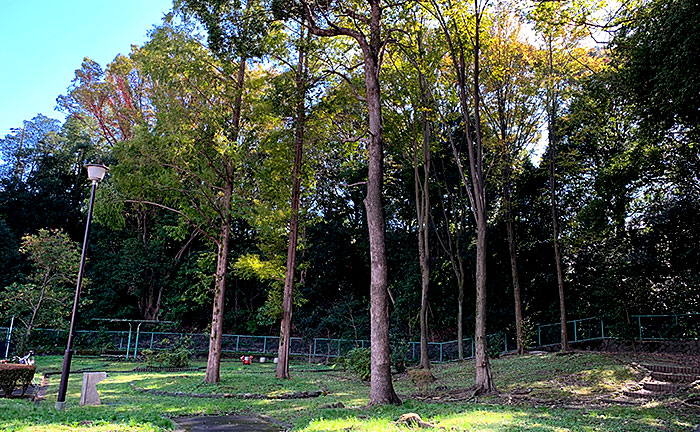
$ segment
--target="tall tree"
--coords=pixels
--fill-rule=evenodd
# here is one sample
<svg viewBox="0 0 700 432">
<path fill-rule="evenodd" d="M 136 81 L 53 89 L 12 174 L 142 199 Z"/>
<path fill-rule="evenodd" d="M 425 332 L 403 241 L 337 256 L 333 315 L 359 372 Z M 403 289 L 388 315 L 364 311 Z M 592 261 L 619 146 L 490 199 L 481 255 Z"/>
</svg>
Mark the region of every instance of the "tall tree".
<svg viewBox="0 0 700 432">
<path fill-rule="evenodd" d="M 293 298 L 299 225 L 299 214 L 301 195 L 302 165 L 306 112 L 306 98 L 308 83 L 308 75 L 307 50 L 308 39 L 305 35 L 302 18 L 297 44 L 297 66 L 295 74 L 296 97 L 295 108 L 294 160 L 292 174 L 292 185 L 291 208 L 286 268 L 284 287 L 281 323 L 278 352 L 278 362 L 276 374 L 277 378 L 290 378 L 289 371 L 289 359 L 292 317 Z"/>
<path fill-rule="evenodd" d="M 182 9 L 185 13 L 193 13 L 206 29 L 210 49 L 225 61 L 233 62 L 236 68 L 234 81 L 236 90 L 232 105 L 226 138 L 229 143 L 237 143 L 241 137 L 241 119 L 247 64 L 263 54 L 266 38 L 270 31 L 268 27 L 270 20 L 258 1 L 248 0 L 244 2 L 207 0 L 185 0 Z M 205 382 L 220 382 L 219 370 L 223 329 L 224 304 L 230 236 L 233 190 L 236 182 L 236 166 L 233 159 L 225 158 L 219 168 L 223 183 L 222 215 L 224 222 L 218 235 L 217 270 L 215 285 L 209 352 Z"/>
<path fill-rule="evenodd" d="M 515 174 L 525 158 L 527 146 L 533 144 L 537 135 L 537 125 L 539 118 L 539 111 L 536 98 L 539 85 L 534 66 L 534 47 L 530 46 L 522 41 L 520 23 L 514 13 L 509 10 L 516 5 L 510 3 L 499 3 L 493 15 L 493 21 L 489 27 L 490 42 L 485 51 L 485 93 L 485 118 L 495 136 L 495 146 L 502 155 L 497 165 L 500 172 L 499 184 L 502 195 L 509 249 L 511 273 L 514 298 L 517 350 L 521 355 L 524 351 L 523 319 L 521 289 L 517 259 L 517 248 L 513 214 L 512 195 Z"/>
<path fill-rule="evenodd" d="M 532 13 L 537 31 L 544 41 L 544 50 L 543 73 L 545 77 L 545 82 L 543 99 L 547 121 L 549 181 L 549 194 L 551 207 L 552 237 L 559 300 L 560 318 L 560 341 L 562 352 L 570 349 L 567 329 L 566 306 L 564 284 L 564 271 L 562 265 L 561 236 L 557 176 L 557 148 L 560 140 L 558 126 L 560 111 L 567 95 L 571 93 L 573 87 L 572 83 L 574 76 L 588 73 L 592 70 L 586 58 L 588 53 L 579 46 L 586 32 L 585 24 L 595 5 L 590 0 L 570 0 L 563 2 L 541 2 L 537 4 Z"/>
<path fill-rule="evenodd" d="M 454 140 L 450 140 L 463 185 L 468 195 L 477 230 L 476 251 L 476 305 L 475 350 L 476 373 L 475 394 L 493 392 L 495 388 L 488 355 L 486 322 L 487 302 L 487 210 L 486 177 L 488 173 L 484 161 L 485 142 L 483 137 L 481 88 L 482 84 L 480 80 L 482 53 L 481 39 L 483 30 L 482 26 L 488 3 L 474 0 L 471 10 L 467 4 L 442 3 L 432 0 L 431 11 L 436 19 L 446 41 L 458 92 L 458 105 L 467 146 L 469 178 L 466 174 Z"/>
<path fill-rule="evenodd" d="M 379 78 L 385 46 L 389 41 L 383 21 L 385 7 L 380 0 L 368 0 L 369 12 L 353 10 L 351 5 L 303 2 L 309 29 L 315 35 L 325 37 L 345 36 L 354 40 L 360 48 L 364 70 L 365 96 L 369 127 L 369 164 L 367 180 L 367 194 L 364 200 L 369 234 L 371 271 L 370 294 L 371 362 L 370 405 L 401 403 L 392 384 L 389 336 L 389 305 L 384 211 L 382 201 L 382 188 L 384 173 L 384 139 L 380 82 Z"/>
<path fill-rule="evenodd" d="M 420 366 L 425 369 L 430 369 L 428 346 L 429 327 L 428 322 L 431 250 L 430 245 L 431 207 L 430 202 L 432 166 L 431 148 L 433 137 L 434 112 L 429 82 L 434 81 L 433 77 L 428 78 L 425 74 L 433 74 L 440 61 L 442 52 L 433 32 L 429 31 L 425 25 L 424 11 L 417 7 L 406 21 L 394 48 L 387 53 L 387 57 L 392 66 L 391 75 L 387 74 L 385 79 L 391 80 L 392 84 L 388 89 L 385 105 L 389 108 L 388 125 L 388 135 L 394 143 L 393 148 L 403 149 L 403 158 L 411 163 L 413 174 L 413 186 L 417 231 L 418 261 L 420 269 L 420 310 L 419 314 L 420 336 Z M 431 39 L 426 44 L 425 38 Z"/>
<path fill-rule="evenodd" d="M 217 247 L 209 357 L 205 382 L 218 382 L 223 329 L 224 299 L 228 266 L 233 211 L 243 215 L 245 206 L 244 184 L 245 172 L 239 169 L 245 163 L 243 156 L 247 154 L 247 142 L 242 132 L 243 98 L 246 74 L 245 60 L 234 67 L 219 61 L 196 40 L 166 24 L 154 32 L 149 43 L 132 55 L 141 71 L 150 81 L 149 98 L 155 109 L 155 120 L 143 125 L 132 140 L 120 142 L 116 152 L 120 162 L 113 170 L 113 178 L 119 192 L 127 202 L 160 208 L 180 215 L 179 227 L 172 232 L 184 240 L 188 225 Z"/>
</svg>

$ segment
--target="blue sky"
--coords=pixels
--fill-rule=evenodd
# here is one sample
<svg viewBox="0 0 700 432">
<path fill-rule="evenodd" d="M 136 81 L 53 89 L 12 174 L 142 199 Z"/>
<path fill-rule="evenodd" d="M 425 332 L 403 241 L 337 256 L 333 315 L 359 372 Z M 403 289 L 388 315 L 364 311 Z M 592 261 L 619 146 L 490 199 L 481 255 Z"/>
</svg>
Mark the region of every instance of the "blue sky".
<svg viewBox="0 0 700 432">
<path fill-rule="evenodd" d="M 38 113 L 63 120 L 65 116 L 54 110 L 56 96 L 65 93 L 84 57 L 89 57 L 104 66 L 118 54 L 128 54 L 132 44 L 141 44 L 146 40 L 148 32 L 172 6 L 172 0 L 0 0 L 0 105 L 0 137 L 4 137 L 12 127 L 21 127 L 23 120 L 31 119 Z"/>
</svg>

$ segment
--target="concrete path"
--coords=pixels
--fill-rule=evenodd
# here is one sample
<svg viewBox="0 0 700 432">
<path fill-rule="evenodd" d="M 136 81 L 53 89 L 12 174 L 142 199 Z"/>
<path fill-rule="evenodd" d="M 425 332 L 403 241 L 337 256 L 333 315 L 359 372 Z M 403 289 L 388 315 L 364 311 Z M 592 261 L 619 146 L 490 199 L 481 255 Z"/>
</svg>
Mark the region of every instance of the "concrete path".
<svg viewBox="0 0 700 432">
<path fill-rule="evenodd" d="M 218 432 L 279 432 L 283 430 L 280 426 L 276 425 L 258 417 L 239 415 L 230 415 L 226 416 L 179 417 L 172 420 L 176 426 L 176 432 L 203 432 L 207 431 Z"/>
</svg>

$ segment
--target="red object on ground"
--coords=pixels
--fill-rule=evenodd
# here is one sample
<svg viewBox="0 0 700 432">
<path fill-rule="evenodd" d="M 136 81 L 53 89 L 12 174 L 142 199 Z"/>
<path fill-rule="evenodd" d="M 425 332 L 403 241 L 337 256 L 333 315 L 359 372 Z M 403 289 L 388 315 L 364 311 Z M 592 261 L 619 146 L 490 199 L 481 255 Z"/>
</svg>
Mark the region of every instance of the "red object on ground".
<svg viewBox="0 0 700 432">
<path fill-rule="evenodd" d="M 252 361 L 253 357 L 254 356 L 241 356 L 240 358 L 243 364 L 246 365 L 250 365 Z"/>
</svg>

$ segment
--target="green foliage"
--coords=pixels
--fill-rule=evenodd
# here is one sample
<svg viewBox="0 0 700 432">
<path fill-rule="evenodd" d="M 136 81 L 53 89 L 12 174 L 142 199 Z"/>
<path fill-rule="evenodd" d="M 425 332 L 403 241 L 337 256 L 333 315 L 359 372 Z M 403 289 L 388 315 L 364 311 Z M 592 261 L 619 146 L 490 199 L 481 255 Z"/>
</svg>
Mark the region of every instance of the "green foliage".
<svg viewBox="0 0 700 432">
<path fill-rule="evenodd" d="M 498 333 L 496 334 L 489 335 L 488 340 L 488 356 L 491 358 L 498 358 L 504 350 L 505 344 L 505 333 Z"/>
<path fill-rule="evenodd" d="M 49 230 L 41 229 L 36 234 L 23 237 L 20 251 L 31 265 L 32 270 L 25 281 L 13 284 L 5 291 L 0 293 L 0 309 L 6 315 L 14 315 L 26 328 L 28 337 L 35 326 L 63 327 L 66 323 L 65 316 L 70 310 L 66 305 L 72 297 L 78 270 L 80 256 L 78 245 L 60 230 Z M 89 284 L 86 279 L 83 284 Z"/>
<path fill-rule="evenodd" d="M 168 339 L 162 339 L 159 344 L 166 348 L 157 351 L 149 350 L 143 350 L 142 353 L 148 366 L 154 367 L 177 368 L 185 368 L 190 366 L 192 356 L 194 352 L 192 348 L 192 342 L 189 338 L 185 338 L 180 342 L 173 342 Z"/>
<path fill-rule="evenodd" d="M 409 349 L 409 345 L 404 339 L 394 340 L 392 339 L 390 343 L 391 353 L 391 365 L 397 373 L 402 373 L 406 371 L 407 355 Z"/>
<path fill-rule="evenodd" d="M 346 359 L 346 364 L 349 369 L 358 375 L 360 379 L 367 381 L 371 378 L 371 353 L 369 348 L 355 348 L 347 352 Z"/>
<path fill-rule="evenodd" d="M 697 143 L 700 126 L 698 111 L 700 107 L 700 67 L 697 61 L 697 53 L 700 46 L 700 36 L 697 31 L 700 20 L 700 4 L 693 0 L 653 0 L 642 4 L 639 8 L 631 13 L 614 40 L 615 49 L 613 53 L 621 68 L 621 84 L 627 91 L 627 96 L 634 101 L 643 125 L 652 136 L 656 136 L 659 131 L 672 131 L 677 140 L 678 127 L 690 129 Z"/>
<path fill-rule="evenodd" d="M 527 316 L 522 319 L 522 335 L 523 339 L 522 344 L 524 349 L 535 346 L 537 341 L 537 325 L 534 321 L 532 317 Z"/>
</svg>

